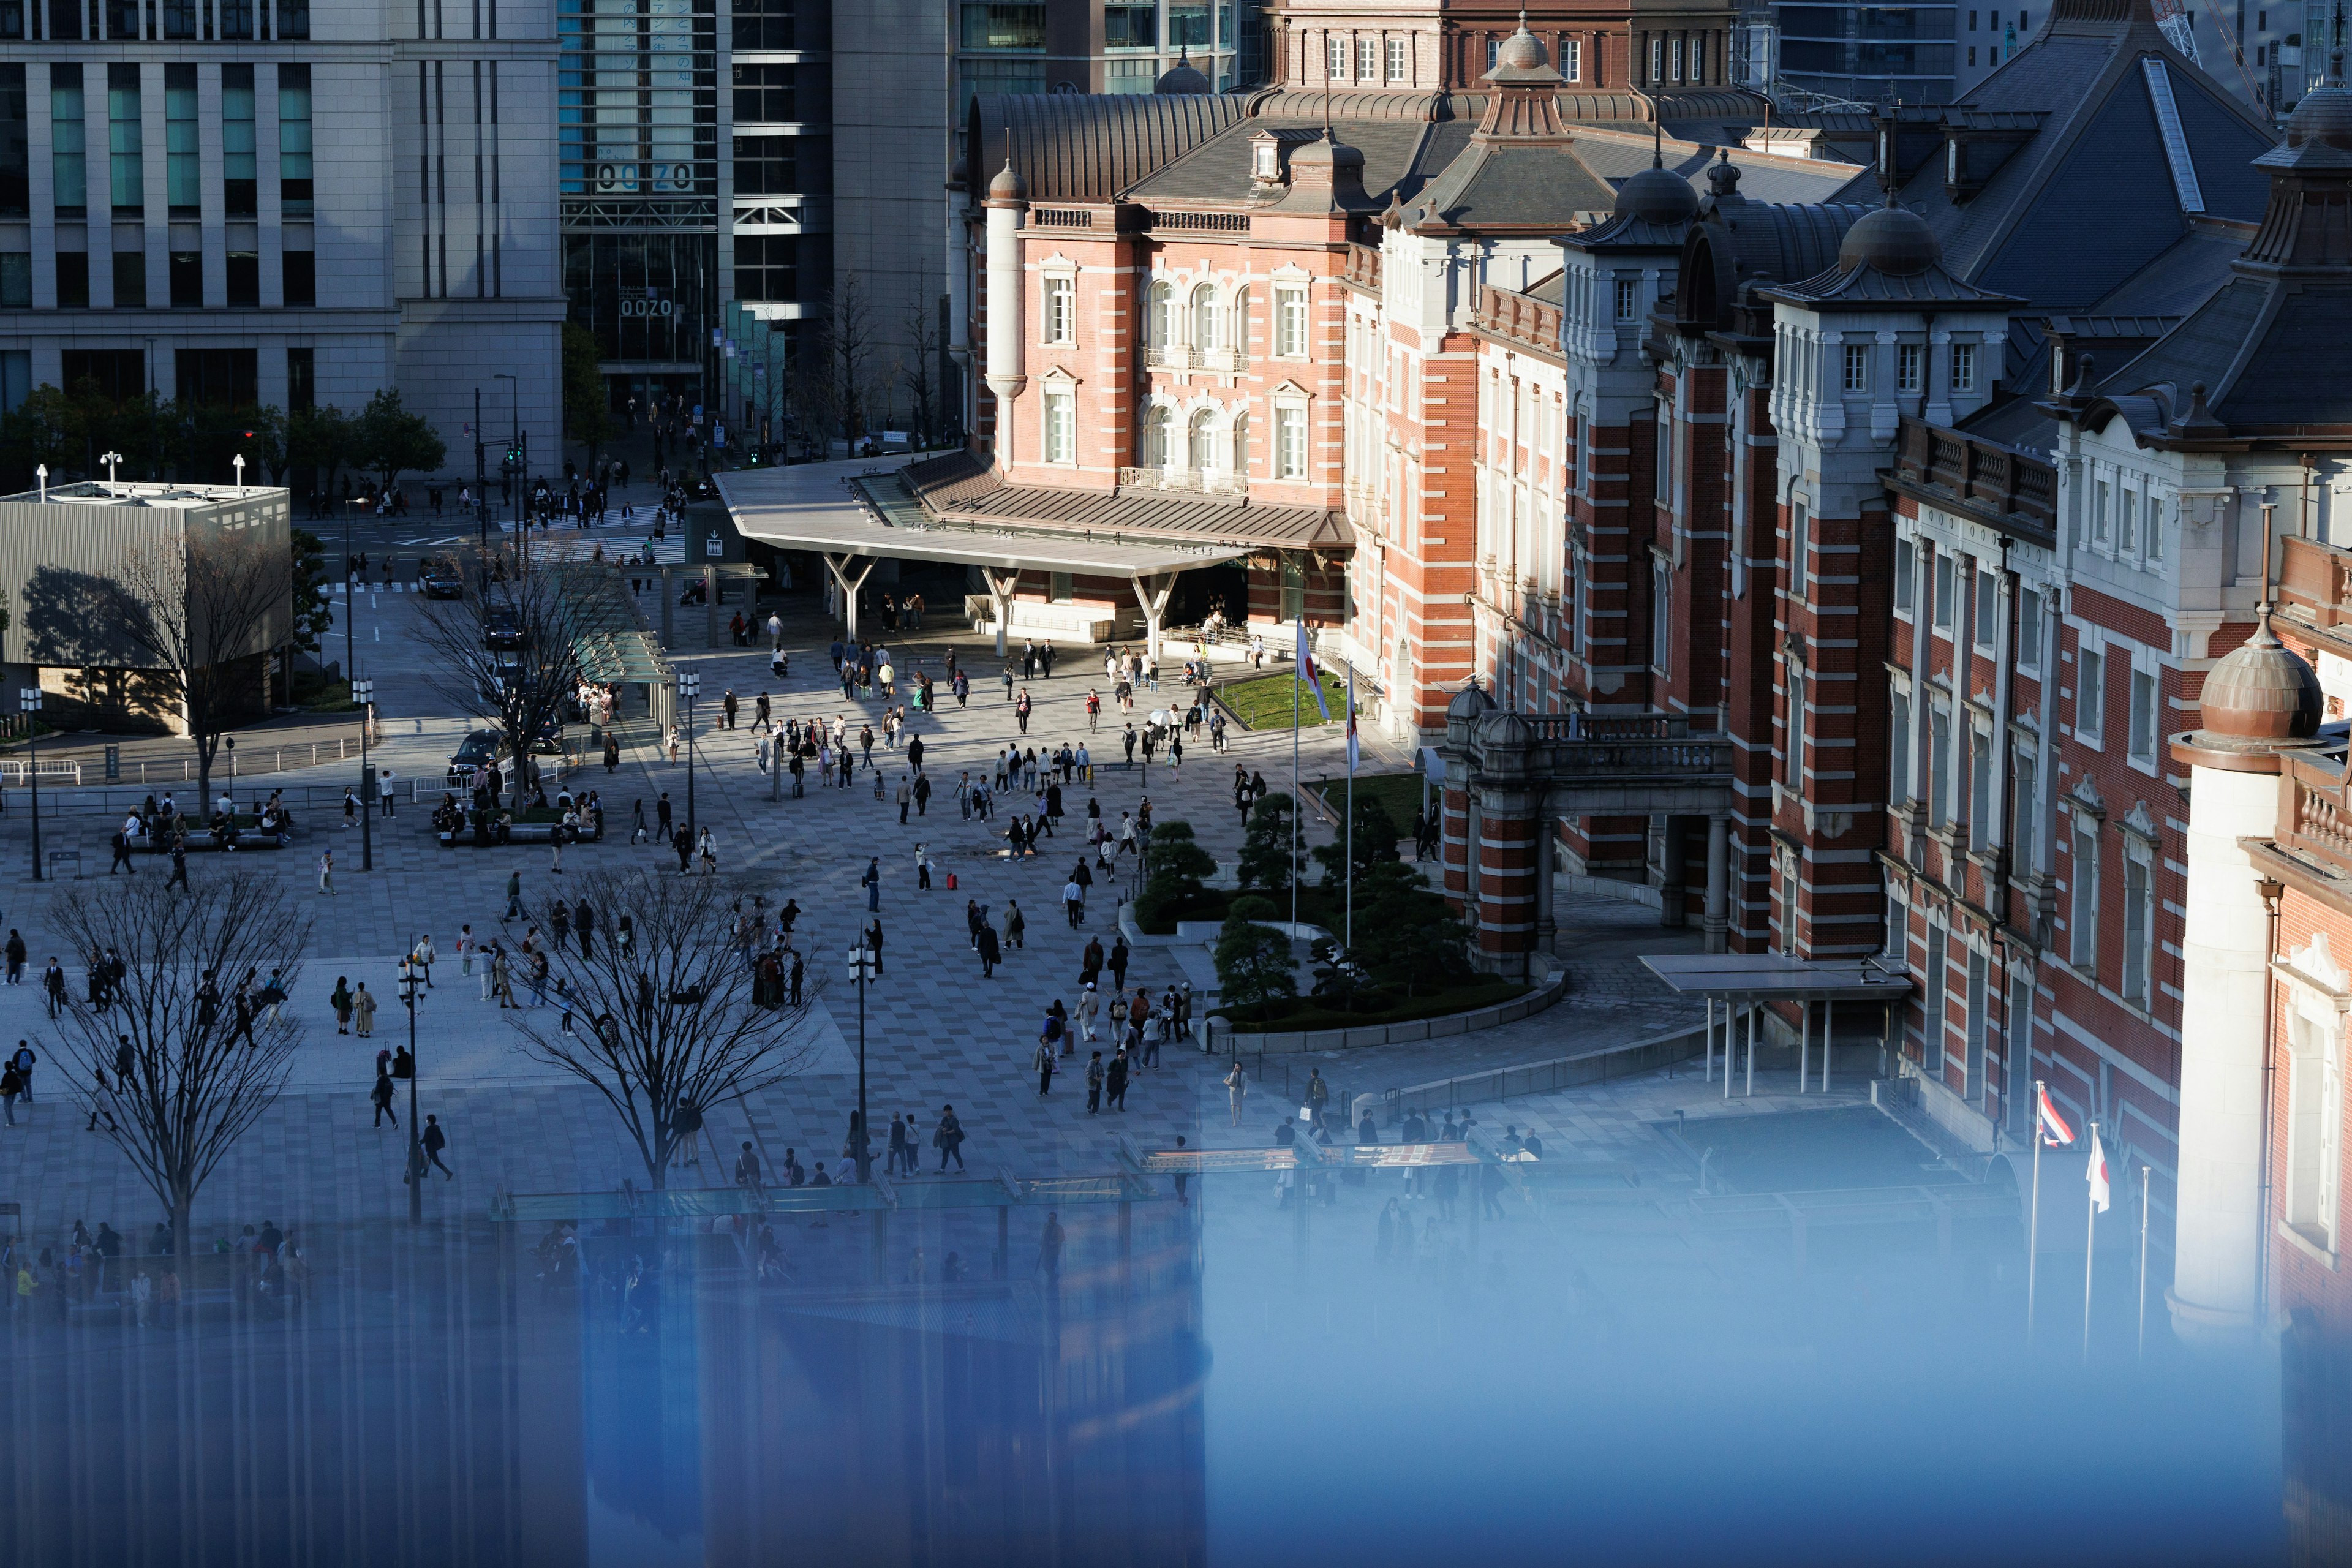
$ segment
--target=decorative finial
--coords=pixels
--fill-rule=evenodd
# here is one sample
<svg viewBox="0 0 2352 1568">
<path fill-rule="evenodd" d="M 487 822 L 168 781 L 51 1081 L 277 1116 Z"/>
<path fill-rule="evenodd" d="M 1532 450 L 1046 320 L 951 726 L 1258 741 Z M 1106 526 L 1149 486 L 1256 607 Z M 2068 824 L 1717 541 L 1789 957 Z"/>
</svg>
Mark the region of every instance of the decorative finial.
<svg viewBox="0 0 2352 1568">
<path fill-rule="evenodd" d="M 1654 168 L 1663 168 L 1662 141 L 1663 137 L 1662 122 L 1654 118 L 1653 123 L 1654 143 Z"/>
</svg>

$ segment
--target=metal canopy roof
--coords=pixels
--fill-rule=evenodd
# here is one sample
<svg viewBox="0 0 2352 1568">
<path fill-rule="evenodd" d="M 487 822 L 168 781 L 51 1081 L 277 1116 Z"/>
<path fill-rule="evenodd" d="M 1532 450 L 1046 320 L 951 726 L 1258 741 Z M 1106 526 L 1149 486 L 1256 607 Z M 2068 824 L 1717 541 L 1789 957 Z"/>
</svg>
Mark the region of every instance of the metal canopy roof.
<svg viewBox="0 0 2352 1568">
<path fill-rule="evenodd" d="M 898 486 L 856 483 L 889 476 L 905 459 L 798 465 L 722 473 L 714 479 L 742 537 L 783 549 L 983 566 L 1003 571 L 1028 569 L 1106 576 L 1151 575 L 1219 563 L 1251 552 L 1246 544 L 1185 546 L 1157 542 L 1118 542 L 1067 534 L 1026 532 L 1004 527 L 933 521 Z"/>
<path fill-rule="evenodd" d="M 1907 976 L 1889 973 L 1870 960 L 1803 961 L 1774 953 L 1662 955 L 1643 958 L 1644 964 L 1675 993 L 1685 995 L 1754 1000 L 1895 1002 L 1908 996 L 1912 985 Z"/>
</svg>

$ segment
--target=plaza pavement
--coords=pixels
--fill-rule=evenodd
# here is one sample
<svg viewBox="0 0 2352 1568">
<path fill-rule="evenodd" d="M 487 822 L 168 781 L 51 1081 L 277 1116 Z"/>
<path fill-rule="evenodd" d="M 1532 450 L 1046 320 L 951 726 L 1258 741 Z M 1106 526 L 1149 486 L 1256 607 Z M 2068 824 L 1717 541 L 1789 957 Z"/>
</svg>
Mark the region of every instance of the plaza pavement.
<svg viewBox="0 0 2352 1568">
<path fill-rule="evenodd" d="M 1086 932 L 1069 931 L 1058 905 L 1089 790 L 1069 790 L 1066 834 L 1018 866 L 997 852 L 1009 796 L 994 826 L 961 820 L 951 791 L 959 769 L 982 770 L 1016 733 L 988 645 L 953 629 L 961 658 L 977 678 L 970 709 L 914 717 L 938 794 L 928 816 L 903 827 L 867 782 L 772 803 L 752 757 L 751 698 L 765 688 L 782 717 L 879 717 L 880 704 L 844 703 L 824 652 L 831 627 L 805 593 L 787 611 L 793 678 L 772 682 L 761 646 L 677 655 L 703 676 L 697 815 L 716 831 L 723 871 L 803 909 L 800 942 L 825 992 L 812 1019 L 812 1061 L 802 1075 L 710 1114 L 711 1139 L 724 1152 L 751 1138 L 772 1163 L 791 1146 L 806 1165 L 838 1155 L 855 1094 L 855 1005 L 835 960 L 867 918 L 857 883 L 870 854 L 882 857 L 887 973 L 867 998 L 870 1100 L 878 1134 L 893 1112 L 916 1111 L 926 1131 L 943 1103 L 957 1107 L 973 1169 L 1033 1175 L 1109 1169 L 1118 1131 L 1150 1147 L 1182 1132 L 1197 1144 L 1265 1143 L 1286 1107 L 1262 1085 L 1240 1130 L 1229 1126 L 1220 1062 L 1173 1048 L 1130 1089 L 1126 1115 L 1087 1116 L 1080 1076 L 1067 1073 L 1041 1103 L 1027 1065 L 1045 1004 L 1076 999 L 1078 952 L 1088 933 L 1109 938 L 1118 878 L 1097 882 Z M 521 868 L 528 901 L 539 905 L 561 886 L 545 848 L 443 849 L 428 833 L 425 808 L 404 802 L 394 819 L 376 818 L 375 870 L 361 872 L 358 835 L 319 816 L 289 849 L 243 858 L 280 876 L 317 925 L 292 1005 L 309 1024 L 287 1093 L 205 1189 L 197 1215 L 202 1234 L 258 1218 L 350 1220 L 403 1213 L 402 1136 L 370 1125 L 373 1051 L 407 1036 L 394 988 L 399 953 L 429 930 L 443 957 L 417 1020 L 423 1103 L 448 1130 L 455 1181 L 429 1184 L 432 1212 L 480 1214 L 494 1193 L 606 1189 L 644 1172 L 611 1112 L 591 1089 L 524 1055 L 511 1027 L 460 973 L 452 951 L 460 923 L 497 932 L 508 871 Z M 1577 982 L 1569 1002 L 1513 1026 L 1451 1041 L 1287 1059 L 1296 1081 L 1314 1064 L 1346 1096 L 1654 1034 L 1691 1017 L 1642 973 L 1632 952 L 1660 936 L 1637 907 L 1593 905 L 1562 936 Z M 145 1230 L 155 1208 L 120 1155 L 63 1104 L 52 1032 L 33 984 L 0 990 L 0 1039 L 30 1038 L 44 1059 L 34 1105 L 0 1133 L 0 1201 L 23 1204 L 26 1230 L 44 1235 L 78 1217 Z M 1671 1180 L 1675 1162 L 1646 1124 L 1682 1104 L 1743 1114 L 1788 1102 L 1769 1073 L 1757 1100 L 1722 1108 L 1686 1077 L 1610 1084 L 1480 1111 L 1542 1132 L 1554 1156 L 1639 1161 Z M 1288 787 L 1290 737 L 1233 731 L 1229 756 L 1190 746 L 1183 769 L 1118 765 L 1116 710 L 1107 700 L 1094 793 L 1112 823 L 1148 790 L 1159 822 L 1184 817 L 1222 859 L 1239 846 L 1229 786 L 1236 760 Z M 386 739 L 375 754 L 404 778 L 436 777 L 467 721 L 446 714 L 413 634 L 416 596 L 368 594 L 359 599 L 361 669 L 377 679 Z M 667 790 L 683 819 L 686 770 L 665 762 L 640 731 L 617 773 L 584 770 L 607 805 L 608 840 L 568 852 L 571 868 L 638 864 L 676 874 L 670 852 L 626 843 L 631 802 Z M 1099 659 L 1064 657 L 1052 681 L 1036 680 L 1030 738 L 1041 751 L 1083 735 L 1085 691 L 1101 686 Z M 985 982 L 965 936 L 965 897 L 1002 912 L 1015 899 L 1027 915 L 1028 940 Z M 382 998 L 375 1042 L 337 1036 L 326 999 L 340 974 L 364 981 Z M 45 912 L 58 889 L 16 881 L 0 922 L 26 931 L 36 973 L 53 949 Z M 47 822 L 50 844 L 79 842 L 94 882 L 109 823 L 89 816 Z M 1302 776 L 1327 776 L 1344 766 L 1335 725 L 1304 737 Z M 940 672 L 948 637 L 933 630 L 898 646 L 899 669 Z M 1138 949 L 1129 982 L 1160 987 L 1183 976 L 1170 949 Z M 0 829 L 0 855 L 25 864 L 24 819 L 13 812 Z M 740 697 L 743 730 L 714 732 L 719 694 Z M 912 852 L 920 838 L 935 861 L 935 890 L 918 893 Z M 313 892 L 320 848 L 336 852 L 336 896 Z M 889 790 L 905 763 L 877 743 Z M 1370 742 L 1365 765 L 1402 766 Z M 357 770 L 325 766 L 314 771 L 335 786 Z M 217 858 L 193 859 L 192 876 L 217 874 Z"/>
</svg>

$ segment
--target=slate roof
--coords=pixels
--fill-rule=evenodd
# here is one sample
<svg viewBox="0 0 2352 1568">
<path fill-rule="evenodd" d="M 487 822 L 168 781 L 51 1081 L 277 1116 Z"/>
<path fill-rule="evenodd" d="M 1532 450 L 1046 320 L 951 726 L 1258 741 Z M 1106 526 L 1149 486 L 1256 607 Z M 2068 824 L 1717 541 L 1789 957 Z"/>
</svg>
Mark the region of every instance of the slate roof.
<svg viewBox="0 0 2352 1568">
<path fill-rule="evenodd" d="M 980 96 L 974 99 L 966 125 L 972 168 L 990 173 L 1010 163 L 1024 177 L 1033 204 L 1109 202 L 1132 184 L 1243 119 L 1248 101 L 1235 95 L 1110 95 L 1028 94 Z"/>
</svg>

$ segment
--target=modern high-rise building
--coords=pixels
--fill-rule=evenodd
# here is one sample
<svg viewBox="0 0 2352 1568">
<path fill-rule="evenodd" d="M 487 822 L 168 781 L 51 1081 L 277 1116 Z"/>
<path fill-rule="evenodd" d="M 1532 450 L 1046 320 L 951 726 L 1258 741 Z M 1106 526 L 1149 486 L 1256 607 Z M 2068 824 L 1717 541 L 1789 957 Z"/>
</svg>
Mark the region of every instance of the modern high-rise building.
<svg viewBox="0 0 2352 1568">
<path fill-rule="evenodd" d="M 549 5 L 502 0 L 418 0 L 415 6 L 278 0 L 0 0 L 0 406 L 13 406 L 32 386 L 94 381 L 110 392 L 296 409 L 330 403 L 355 412 L 379 389 L 395 389 L 443 435 L 453 471 L 468 468 L 477 390 L 499 434 L 519 423 L 536 451 L 556 451 L 562 300 L 554 249 L 554 15 Z"/>
</svg>

